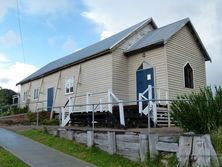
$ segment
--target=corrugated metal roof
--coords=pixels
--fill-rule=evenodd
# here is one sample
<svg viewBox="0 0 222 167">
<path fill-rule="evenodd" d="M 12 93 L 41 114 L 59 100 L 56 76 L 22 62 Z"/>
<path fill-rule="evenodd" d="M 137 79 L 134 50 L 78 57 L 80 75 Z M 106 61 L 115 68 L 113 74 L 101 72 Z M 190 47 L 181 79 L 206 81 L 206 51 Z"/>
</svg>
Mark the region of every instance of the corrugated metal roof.
<svg viewBox="0 0 222 167">
<path fill-rule="evenodd" d="M 188 18 L 181 20 L 171 24 L 165 26 L 152 31 L 149 33 L 144 37 L 136 43 L 129 48 L 128 48 L 126 52 L 129 52 L 143 48 L 156 43 L 162 42 L 166 43 L 171 37 L 172 36 L 182 28 L 189 20 Z"/>
<path fill-rule="evenodd" d="M 197 40 L 199 46 L 204 56 L 206 61 L 210 60 L 211 62 L 211 59 L 208 54 L 200 39 L 193 26 L 189 18 L 184 18 L 186 19 L 183 19 L 174 23 L 161 27 L 150 32 L 146 35 L 140 40 L 125 51 L 126 54 L 134 53 L 136 51 L 140 50 L 144 48 L 147 48 L 156 44 L 166 44 L 169 39 L 175 34 L 183 27 L 188 23 L 189 23 L 189 27 L 193 33 L 193 34 Z"/>
<path fill-rule="evenodd" d="M 23 84 L 50 74 L 60 70 L 74 64 L 94 57 L 94 56 L 106 53 L 109 51 L 128 36 L 138 29 L 143 25 L 150 23 L 156 28 L 154 21 L 150 18 L 141 22 L 122 31 L 108 38 L 94 44 L 76 52 L 67 56 L 54 61 L 48 64 L 18 83 L 16 84 Z M 130 54 L 153 45 L 161 44 L 165 44 L 169 39 L 185 25 L 188 23 L 189 27 L 193 33 L 194 36 L 206 60 L 211 60 L 206 50 L 194 28 L 188 17 L 184 19 L 176 22 L 154 30 L 150 32 L 146 35 L 140 40 L 125 51 L 126 54 Z"/>
<path fill-rule="evenodd" d="M 152 22 L 153 25 L 154 23 L 154 27 L 156 26 L 152 19 L 152 17 L 141 22 L 122 31 L 112 36 L 98 42 L 67 56 L 54 61 L 46 65 L 34 73 L 29 76 L 18 83 L 16 85 L 26 83 L 32 80 L 36 79 L 54 72 L 58 70 L 59 69 L 64 68 L 64 67 L 79 61 L 89 58 L 94 55 L 96 55 L 103 52 L 111 49 L 125 38 L 143 25 Z"/>
</svg>

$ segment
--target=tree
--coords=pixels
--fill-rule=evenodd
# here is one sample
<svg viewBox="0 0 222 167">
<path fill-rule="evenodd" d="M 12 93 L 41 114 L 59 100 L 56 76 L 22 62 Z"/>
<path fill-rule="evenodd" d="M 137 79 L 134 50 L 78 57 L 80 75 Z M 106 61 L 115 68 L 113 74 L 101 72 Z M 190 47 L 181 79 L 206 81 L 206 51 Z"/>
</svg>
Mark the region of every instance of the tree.
<svg viewBox="0 0 222 167">
<path fill-rule="evenodd" d="M 16 94 L 13 90 L 7 89 L 0 89 L 0 106 L 9 105 L 13 103 L 12 96 Z"/>
</svg>

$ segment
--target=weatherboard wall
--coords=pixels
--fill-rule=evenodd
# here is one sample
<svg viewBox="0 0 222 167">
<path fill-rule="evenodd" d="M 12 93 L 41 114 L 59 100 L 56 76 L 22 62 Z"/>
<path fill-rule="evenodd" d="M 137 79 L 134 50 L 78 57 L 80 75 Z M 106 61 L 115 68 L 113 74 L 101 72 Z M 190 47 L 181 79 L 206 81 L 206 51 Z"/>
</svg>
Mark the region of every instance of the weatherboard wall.
<svg viewBox="0 0 222 167">
<path fill-rule="evenodd" d="M 172 38 L 166 45 L 167 62 L 168 80 L 169 90 L 169 94 L 171 98 L 175 98 L 178 95 L 189 93 L 193 91 L 199 91 L 199 88 L 203 88 L 206 84 L 206 79 L 205 62 L 204 57 L 200 51 L 189 29 L 185 26 L 177 33 Z M 187 62 L 188 63 L 190 64 L 193 70 L 194 88 L 195 89 L 185 88 L 184 81 L 184 73 L 183 68 Z"/>
<path fill-rule="evenodd" d="M 114 93 L 119 99 L 127 101 L 129 99 L 128 94 L 129 96 L 128 89 L 129 91 L 128 86 L 129 86 L 128 81 L 128 57 L 124 55 L 124 51 L 144 37 L 144 36 L 152 30 L 153 30 L 153 28 L 150 24 L 146 25 L 140 29 L 136 31 L 119 44 L 117 48 L 113 51 L 112 56 L 112 79 L 113 91 Z"/>
<path fill-rule="evenodd" d="M 82 94 L 89 92 L 101 92 L 108 91 L 109 88 L 112 88 L 112 58 L 111 54 L 106 54 L 108 55 L 98 57 L 82 63 L 81 62 L 81 67 L 77 93 Z M 61 70 L 61 77 L 59 82 L 55 104 L 55 106 L 59 106 L 64 105 L 70 96 L 74 96 L 74 94 L 65 94 L 65 82 L 67 79 L 74 78 L 75 86 L 77 85 L 79 66 L 80 64 L 78 64 L 66 69 Z M 40 94 L 39 101 L 44 101 L 43 108 L 46 109 L 47 105 L 47 89 L 54 86 L 54 94 L 55 92 L 56 86 L 59 74 L 59 71 L 48 76 L 44 77 L 43 83 Z M 41 83 L 41 79 L 35 80 L 31 82 L 31 87 L 29 88 L 30 83 L 28 83 L 21 85 L 21 98 L 23 98 L 23 92 L 30 89 L 29 94 L 30 104 L 29 106 L 31 111 L 35 111 L 36 103 L 38 101 L 33 99 L 34 95 L 34 89 L 40 88 Z M 104 97 L 104 94 L 99 94 L 90 97 L 90 103 L 98 103 L 100 97 Z M 83 96 L 76 99 L 76 104 L 86 104 L 86 97 Z M 38 108 L 42 109 L 42 104 L 38 104 Z"/>
<path fill-rule="evenodd" d="M 141 53 L 136 54 L 128 57 L 128 70 L 127 68 L 128 76 L 128 100 L 133 100 L 137 99 L 136 79 L 136 72 L 139 67 L 144 61 L 148 63 L 154 67 L 155 85 L 155 87 L 161 88 L 163 91 L 161 91 L 161 98 L 165 98 L 165 89 L 166 91 L 168 88 L 167 69 L 167 65 L 164 47 L 160 47 L 155 49 Z"/>
</svg>

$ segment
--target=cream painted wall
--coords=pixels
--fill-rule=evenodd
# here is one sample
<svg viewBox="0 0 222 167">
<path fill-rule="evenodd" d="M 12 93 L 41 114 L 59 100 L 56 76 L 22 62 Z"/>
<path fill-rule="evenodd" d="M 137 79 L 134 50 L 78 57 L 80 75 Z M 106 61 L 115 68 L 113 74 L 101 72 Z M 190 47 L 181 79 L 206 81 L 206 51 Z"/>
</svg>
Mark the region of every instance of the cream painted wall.
<svg viewBox="0 0 222 167">
<path fill-rule="evenodd" d="M 169 94 L 171 98 L 176 98 L 177 95 L 179 95 L 187 93 L 191 93 L 192 91 L 197 92 L 201 88 L 202 88 L 207 85 L 206 84 L 206 80 L 205 61 L 203 56 L 195 41 L 194 40 L 192 35 L 189 29 L 186 26 L 180 30 L 166 45 L 167 61 L 168 66 L 167 67 L 168 74 L 169 90 Z M 189 63 L 193 69 L 194 87 L 194 89 L 185 88 L 184 81 L 183 67 L 188 61 Z"/>
<path fill-rule="evenodd" d="M 107 54 L 107 55 L 92 59 L 92 60 L 81 63 L 80 77 L 79 80 L 77 92 L 79 94 L 86 94 L 86 92 L 102 92 L 107 91 L 110 87 L 112 90 L 112 58 L 111 54 Z M 77 85 L 79 66 L 79 64 L 72 67 L 65 69 L 61 71 L 61 77 L 59 82 L 57 94 L 55 104 L 55 106 L 59 106 L 64 105 L 67 100 L 68 100 L 69 96 L 74 96 L 74 94 L 68 94 L 70 95 L 65 94 L 65 82 L 67 79 L 74 78 L 75 86 Z M 47 101 L 47 89 L 53 86 L 55 92 L 56 84 L 59 76 L 59 72 L 54 73 L 48 76 L 44 77 L 40 95 L 39 101 L 45 101 L 43 106 L 45 110 L 47 106 L 46 99 Z M 21 86 L 21 96 L 23 96 L 24 91 L 29 91 L 30 104 L 29 106 L 31 111 L 35 111 L 36 104 L 36 100 L 33 99 L 34 95 L 33 92 L 35 88 L 40 88 L 41 83 L 41 79 L 31 81 L 31 87 L 29 87 L 30 82 Z M 98 103 L 100 97 L 104 97 L 104 93 L 92 96 L 91 97 L 91 103 Z M 76 100 L 76 104 L 83 104 L 87 101 L 85 97 L 77 97 Z M 38 108 L 42 108 L 42 104 L 38 104 Z"/>
</svg>

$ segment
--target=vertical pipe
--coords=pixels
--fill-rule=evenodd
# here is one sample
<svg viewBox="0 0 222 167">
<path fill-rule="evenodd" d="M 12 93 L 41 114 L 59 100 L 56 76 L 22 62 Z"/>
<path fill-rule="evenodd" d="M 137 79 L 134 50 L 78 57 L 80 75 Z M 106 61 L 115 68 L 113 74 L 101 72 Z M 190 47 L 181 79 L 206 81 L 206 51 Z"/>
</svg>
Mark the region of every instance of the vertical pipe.
<svg viewBox="0 0 222 167">
<path fill-rule="evenodd" d="M 108 103 L 108 109 L 111 114 L 112 112 L 112 104 L 110 103 L 112 103 L 111 90 L 112 89 L 108 89 L 108 101 L 109 105 Z"/>
<path fill-rule="evenodd" d="M 119 100 L 118 104 L 119 102 L 119 112 L 120 118 L 120 122 L 122 126 L 125 126 L 125 121 L 124 112 L 123 103 L 122 102 L 124 101 L 120 100 Z"/>
<path fill-rule="evenodd" d="M 147 107 L 148 113 L 147 111 L 148 121 L 148 134 L 150 134 L 150 114 L 151 100 L 149 99 L 152 99 L 152 86 L 150 85 L 148 85 L 148 94 Z"/>
<path fill-rule="evenodd" d="M 89 107 L 90 109 L 89 104 L 89 95 L 91 94 L 87 93 L 86 94 L 86 105 L 87 103 L 86 107 L 86 111 L 88 114 L 89 111 Z"/>
<path fill-rule="evenodd" d="M 99 104 L 100 108 L 100 112 L 103 112 L 103 105 L 100 103 L 102 103 L 102 99 L 101 97 L 99 101 L 100 105 Z"/>
<path fill-rule="evenodd" d="M 39 126 L 39 110 L 37 108 L 37 117 L 36 122 L 37 120 L 36 125 Z"/>
<path fill-rule="evenodd" d="M 65 114 L 64 109 L 65 108 L 61 107 L 62 119 L 62 123 L 63 125 L 65 118 Z"/>
<path fill-rule="evenodd" d="M 94 103 L 92 106 L 92 129 L 94 132 L 94 122 L 95 124 L 94 117 Z"/>
<path fill-rule="evenodd" d="M 171 127 L 171 122 L 170 113 L 169 102 L 167 106 L 168 118 L 168 127 Z"/>
<path fill-rule="evenodd" d="M 72 106 L 73 108 L 72 103 L 71 99 L 72 101 L 71 96 L 69 96 L 69 105 L 68 103 L 69 107 L 69 113 L 73 112 L 72 111 Z"/>
<path fill-rule="evenodd" d="M 142 93 L 139 93 L 139 113 L 142 114 L 143 107 L 142 106 L 142 102 L 143 104 L 142 99 Z"/>
</svg>

